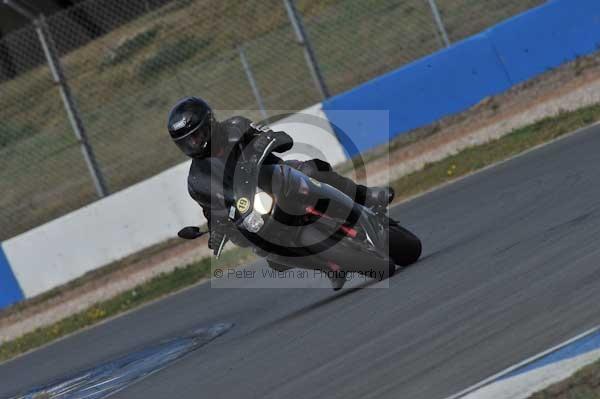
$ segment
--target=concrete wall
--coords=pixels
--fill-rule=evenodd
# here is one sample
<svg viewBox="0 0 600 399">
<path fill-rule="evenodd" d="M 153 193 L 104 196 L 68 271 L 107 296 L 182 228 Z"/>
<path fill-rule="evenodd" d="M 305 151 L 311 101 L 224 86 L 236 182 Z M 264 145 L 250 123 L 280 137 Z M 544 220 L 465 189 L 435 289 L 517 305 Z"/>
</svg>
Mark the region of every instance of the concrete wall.
<svg viewBox="0 0 600 399">
<path fill-rule="evenodd" d="M 0 248 L 0 308 L 23 299 L 34 296 L 81 276 L 87 272 L 174 237 L 181 227 L 192 224 L 201 224 L 205 222 L 199 207 L 187 195 L 187 175 L 190 162 L 185 162 L 144 181 L 71 213 L 1 243 Z M 273 128 L 286 130 L 294 137 L 296 144 L 287 157 L 298 158 L 320 157 L 334 163 L 344 161 L 346 157 L 323 114 L 318 104 L 273 124 Z"/>
<path fill-rule="evenodd" d="M 283 155 L 283 159 L 295 159 L 304 160 L 312 158 L 319 158 L 327 161 L 333 165 L 343 162 L 349 158 L 337 138 L 326 116 L 322 110 L 321 104 L 317 104 L 300 112 L 285 118 L 271 125 L 274 130 L 282 130 L 290 134 L 294 140 L 294 147 L 288 152 Z"/>
<path fill-rule="evenodd" d="M 192 200 L 187 197 L 186 177 L 189 164 L 185 163 L 172 168 L 141 183 L 137 184 L 99 201 L 3 242 L 3 247 L 12 269 L 26 297 L 31 297 L 78 277 L 89 271 L 119 259 L 152 245 L 174 237 L 179 228 L 197 221 L 201 214 Z"/>
<path fill-rule="evenodd" d="M 342 143 L 351 155 L 367 150 L 385 142 L 389 138 L 432 123 L 441 118 L 467 109 L 476 104 L 484 98 L 504 91 L 512 86 L 581 56 L 597 51 L 600 47 L 600 0 L 554 0 L 508 20 L 448 48 L 370 81 L 324 102 L 323 107 L 331 123 L 344 130 L 347 141 Z M 344 110 L 390 110 L 390 131 L 388 135 L 378 134 L 379 139 L 374 141 L 367 131 L 368 121 L 358 120 L 340 112 Z M 350 139 L 353 143 L 355 150 L 348 146 Z"/>
</svg>

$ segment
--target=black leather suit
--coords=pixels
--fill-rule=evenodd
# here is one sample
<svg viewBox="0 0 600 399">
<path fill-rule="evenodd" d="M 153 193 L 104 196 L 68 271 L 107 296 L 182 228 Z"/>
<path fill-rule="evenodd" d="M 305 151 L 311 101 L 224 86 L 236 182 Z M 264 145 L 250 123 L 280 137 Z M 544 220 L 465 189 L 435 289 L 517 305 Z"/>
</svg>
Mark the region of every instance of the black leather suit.
<svg viewBox="0 0 600 399">
<path fill-rule="evenodd" d="M 213 140 L 211 144 L 211 157 L 199 159 L 193 158 L 188 177 L 188 192 L 195 201 L 200 204 L 207 219 L 212 233 L 213 219 L 226 219 L 227 210 L 217 205 L 222 203 L 225 188 L 232 183 L 234 169 L 233 164 L 238 156 L 237 143 L 241 142 L 246 145 L 259 136 L 268 132 L 268 128 L 257 126 L 248 119 L 238 116 L 219 122 L 216 127 L 217 131 L 212 134 Z M 333 171 L 330 164 L 324 161 L 317 159 L 306 161 L 289 160 L 285 161 L 271 153 L 265 160 L 265 164 L 274 163 L 284 163 L 298 170 L 307 175 L 336 188 L 352 198 L 360 204 L 364 204 L 367 191 L 365 186 L 356 184 L 351 180 Z M 291 137 L 281 133 L 290 139 L 289 144 L 286 148 L 280 148 L 280 152 L 286 151 L 291 148 Z M 237 245 L 242 244 L 233 240 Z"/>
</svg>

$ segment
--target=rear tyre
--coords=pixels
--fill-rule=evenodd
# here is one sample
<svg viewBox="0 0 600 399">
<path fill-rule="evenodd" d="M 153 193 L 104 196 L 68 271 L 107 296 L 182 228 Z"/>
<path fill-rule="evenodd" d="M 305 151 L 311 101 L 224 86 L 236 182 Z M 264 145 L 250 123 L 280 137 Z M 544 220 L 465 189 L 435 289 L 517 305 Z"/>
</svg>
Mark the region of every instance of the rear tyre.
<svg viewBox="0 0 600 399">
<path fill-rule="evenodd" d="M 389 247 L 390 257 L 395 263 L 397 265 L 404 267 L 408 266 L 416 262 L 419 258 L 422 252 L 422 245 L 420 239 L 415 235 L 400 225 L 391 223 L 389 226 Z M 389 272 L 391 276 L 393 273 Z"/>
<path fill-rule="evenodd" d="M 396 272 L 396 264 L 392 261 L 390 261 L 389 264 L 388 274 L 388 278 L 393 277 Z"/>
</svg>

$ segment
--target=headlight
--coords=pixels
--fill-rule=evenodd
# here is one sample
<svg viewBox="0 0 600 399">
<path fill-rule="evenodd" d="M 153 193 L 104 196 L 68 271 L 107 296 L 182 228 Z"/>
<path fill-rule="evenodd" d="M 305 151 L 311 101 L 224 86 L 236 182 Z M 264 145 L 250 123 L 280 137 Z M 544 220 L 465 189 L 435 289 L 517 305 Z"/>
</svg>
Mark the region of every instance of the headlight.
<svg viewBox="0 0 600 399">
<path fill-rule="evenodd" d="M 252 233 L 256 233 L 261 229 L 264 224 L 264 220 L 263 220 L 261 215 L 255 211 L 252 211 L 249 215 L 244 218 L 243 223 L 243 224 L 247 231 L 248 231 Z"/>
<path fill-rule="evenodd" d="M 269 214 L 273 208 L 274 202 L 273 197 L 269 194 L 263 191 L 259 191 L 255 194 L 254 201 L 254 210 L 261 215 Z"/>
</svg>

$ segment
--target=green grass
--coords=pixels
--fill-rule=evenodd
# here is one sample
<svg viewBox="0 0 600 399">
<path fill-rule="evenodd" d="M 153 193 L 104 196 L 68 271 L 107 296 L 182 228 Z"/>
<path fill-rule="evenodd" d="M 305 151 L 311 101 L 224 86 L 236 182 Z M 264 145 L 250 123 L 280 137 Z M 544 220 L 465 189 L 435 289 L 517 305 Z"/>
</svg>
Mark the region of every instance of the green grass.
<svg viewBox="0 0 600 399">
<path fill-rule="evenodd" d="M 193 94 L 202 95 L 218 110 L 232 110 L 218 114 L 222 119 L 234 112 L 250 116 L 257 105 L 240 64 L 235 45 L 243 43 L 266 107 L 273 110 L 297 110 L 318 102 L 320 98 L 307 68 L 302 49 L 296 42 L 281 0 L 242 2 L 231 0 L 178 0 L 120 27 L 61 58 L 101 170 L 112 193 L 160 172 L 184 160 L 164 132 L 165 114 L 178 98 Z M 41 66 L 0 85 L 0 120 L 12 127 L 10 133 L 0 133 L 6 145 L 0 149 L 0 241 L 8 238 L 84 205 L 96 199 L 94 188 L 47 67 Z M 427 2 L 419 0 L 298 0 L 298 5 L 328 84 L 333 93 L 338 93 L 439 49 L 440 44 Z M 501 0 L 493 3 L 464 0 L 437 0 L 451 38 L 457 40 L 540 3 L 544 0 Z M 54 25 L 71 29 L 72 21 Z M 27 134 L 29 128 L 37 134 Z"/>
<path fill-rule="evenodd" d="M 579 370 L 572 376 L 539 392 L 532 395 L 529 399 L 600 399 L 600 360 Z"/>
<path fill-rule="evenodd" d="M 167 45 L 160 48 L 158 52 L 151 57 L 143 61 L 138 68 L 138 77 L 143 81 L 158 77 L 159 74 L 170 69 L 176 70 L 179 65 L 192 58 L 195 54 L 208 47 L 211 43 L 210 39 L 196 39 L 192 37 L 187 37 L 179 40 L 173 44 Z"/>
<path fill-rule="evenodd" d="M 600 105 L 598 104 L 570 112 L 564 112 L 554 117 L 548 117 L 538 122 L 516 130 L 501 138 L 485 144 L 468 148 L 455 155 L 446 158 L 440 161 L 428 164 L 421 170 L 395 180 L 392 185 L 399 195 L 399 199 L 406 198 L 475 171 L 524 151 L 600 120 Z"/>
<path fill-rule="evenodd" d="M 24 139 L 36 133 L 35 132 L 31 125 L 23 124 L 25 125 L 18 125 L 9 121 L 5 122 L 0 122 L 0 148 L 7 147 L 11 144 Z"/>
<path fill-rule="evenodd" d="M 100 71 L 103 67 L 114 66 L 127 61 L 144 48 L 153 42 L 160 30 L 160 26 L 156 26 L 151 29 L 140 33 L 130 38 L 127 38 L 122 44 L 115 48 L 113 52 L 108 54 L 108 56 L 104 58 L 100 65 Z"/>
<path fill-rule="evenodd" d="M 240 249 L 233 249 L 223 253 L 222 257 L 218 260 L 213 260 L 206 258 L 198 262 L 176 269 L 171 272 L 162 274 L 146 282 L 111 299 L 99 303 L 85 310 L 46 327 L 39 328 L 16 339 L 6 342 L 0 346 L 0 362 L 7 360 L 32 349 L 39 347 L 71 333 L 98 323 L 104 320 L 140 306 L 144 304 L 192 285 L 210 276 L 211 266 L 224 267 L 230 267 L 251 262 L 254 258 L 250 250 Z"/>
</svg>

